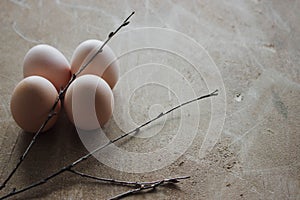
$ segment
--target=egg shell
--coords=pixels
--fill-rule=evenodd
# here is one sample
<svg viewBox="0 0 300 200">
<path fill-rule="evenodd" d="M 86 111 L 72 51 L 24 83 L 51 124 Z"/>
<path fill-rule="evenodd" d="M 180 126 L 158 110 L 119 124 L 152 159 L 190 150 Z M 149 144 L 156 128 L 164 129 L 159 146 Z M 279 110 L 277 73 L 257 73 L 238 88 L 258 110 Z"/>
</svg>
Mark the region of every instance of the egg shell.
<svg viewBox="0 0 300 200">
<path fill-rule="evenodd" d="M 51 82 L 55 87 L 57 91 L 58 91 L 67 84 L 71 77 L 71 71 L 69 62 L 61 52 L 55 48 L 49 45 L 45 44 L 41 44 L 31 48 L 27 53 L 24 58 L 23 65 L 23 76 L 26 77 L 36 75 L 41 76 L 45 78 Z"/>
<path fill-rule="evenodd" d="M 19 82 L 13 91 L 10 104 L 11 112 L 14 119 L 19 126 L 25 131 L 30 132 L 34 132 L 38 131 L 41 126 L 47 118 L 48 114 L 54 103 L 58 95 L 57 91 L 51 82 L 44 78 L 39 76 L 31 76 L 26 78 Z M 57 119 L 57 115 L 55 115 L 47 124 L 43 130 L 44 131 L 49 130 L 55 123 Z M 59 113 L 61 105 L 59 101 L 54 112 Z"/>
<path fill-rule="evenodd" d="M 110 47 L 106 44 L 104 47 L 102 52 L 98 54 L 95 58 L 84 70 L 80 75 L 91 74 L 96 75 L 103 78 L 107 82 L 112 89 L 117 82 L 119 77 L 119 66 L 118 61 L 114 53 Z M 97 52 L 103 44 L 103 42 L 99 40 L 90 39 L 92 40 L 87 40 L 81 43 L 75 50 L 72 56 L 71 61 L 71 69 L 72 73 L 76 73 L 82 65 L 86 63 L 93 55 L 93 54 Z"/>
<path fill-rule="evenodd" d="M 113 112 L 114 102 L 113 94 L 108 84 L 101 78 L 95 75 L 84 75 L 79 77 L 71 84 L 66 93 L 64 101 L 64 107 L 68 117 L 72 123 L 74 123 L 76 127 L 85 130 L 92 130 L 97 129 L 104 126 L 107 121 L 111 118 Z"/>
</svg>

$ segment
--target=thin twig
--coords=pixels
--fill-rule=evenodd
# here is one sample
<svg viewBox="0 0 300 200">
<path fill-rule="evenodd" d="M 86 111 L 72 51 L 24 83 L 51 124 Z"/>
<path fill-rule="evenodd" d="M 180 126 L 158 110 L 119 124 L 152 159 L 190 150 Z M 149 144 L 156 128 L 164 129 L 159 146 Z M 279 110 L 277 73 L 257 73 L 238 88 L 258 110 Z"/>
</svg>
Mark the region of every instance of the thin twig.
<svg viewBox="0 0 300 200">
<path fill-rule="evenodd" d="M 45 183 L 49 180 L 57 176 L 66 171 L 70 171 L 72 172 L 73 167 L 87 159 L 95 153 L 116 142 L 128 136 L 133 133 L 137 133 L 143 127 L 157 120 L 163 116 L 166 115 L 179 108 L 186 105 L 197 101 L 203 99 L 218 95 L 218 90 L 215 90 L 215 91 L 209 94 L 202 96 L 196 98 L 186 102 L 178 105 L 165 112 L 160 113 L 158 116 L 142 124 L 133 130 L 121 135 L 121 136 L 115 138 L 104 145 L 97 148 L 70 164 L 62 168 L 56 172 L 45 178 L 37 182 L 18 190 L 15 189 L 6 195 L 0 198 L 0 200 L 2 200 L 15 195 L 26 191 L 32 188 L 36 187 Z M 164 182 L 166 182 L 166 180 L 169 180 L 169 182 L 172 180 L 177 181 L 174 179 L 166 179 Z M 155 187 L 148 187 L 150 188 L 140 189 L 143 190 L 152 188 L 153 189 Z M 133 191 L 128 193 L 131 194 L 136 193 Z"/>
<path fill-rule="evenodd" d="M 184 177 L 179 177 L 166 179 L 150 182 L 138 182 L 139 186 L 138 188 L 132 189 L 125 192 L 117 195 L 109 199 L 110 200 L 115 200 L 120 199 L 126 197 L 130 195 L 132 195 L 143 192 L 149 192 L 155 189 L 159 186 L 165 185 L 168 184 L 174 184 L 180 182 L 180 180 L 182 180 L 190 178 L 190 176 L 182 176 Z"/>
<path fill-rule="evenodd" d="M 131 195 L 142 192 L 148 192 L 154 189 L 159 186 L 169 184 L 174 184 L 180 182 L 180 180 L 182 180 L 190 178 L 190 176 L 184 176 L 160 180 L 149 182 L 135 182 L 118 180 L 98 177 L 87 174 L 71 169 L 67 170 L 76 175 L 87 178 L 95 180 L 102 182 L 119 185 L 129 187 L 134 187 L 134 189 L 129 190 L 123 193 L 117 195 L 109 199 L 112 199 L 110 200 L 116 199 L 120 199 L 129 195 Z"/>
<path fill-rule="evenodd" d="M 115 31 L 109 33 L 109 34 L 106 40 L 101 46 L 97 52 L 87 61 L 85 65 L 81 66 L 79 70 L 75 73 L 75 77 L 76 76 L 82 72 L 93 60 L 99 53 L 101 53 L 104 47 L 117 32 L 122 28 L 126 26 L 131 22 L 129 21 L 128 21 L 135 12 L 133 11 L 123 22 Z"/>
<path fill-rule="evenodd" d="M 113 179 L 107 178 L 103 178 L 94 176 L 71 169 L 66 170 L 78 176 L 79 176 L 103 182 L 119 185 L 131 187 L 136 187 L 136 188 L 140 187 L 144 187 L 147 185 L 151 185 L 155 184 L 159 181 L 145 182 L 137 182 L 125 181 Z M 175 183 L 179 182 L 179 180 L 190 178 L 190 176 L 181 176 L 183 177 L 172 178 L 161 180 L 160 181 L 164 181 L 166 183 Z"/>
<path fill-rule="evenodd" d="M 140 186 L 140 183 L 138 182 L 134 182 L 118 180 L 115 179 L 103 178 L 98 177 L 83 173 L 72 169 L 68 169 L 68 171 L 72 173 L 80 176 L 83 177 L 95 180 L 102 182 L 113 184 L 119 185 L 132 187 L 136 187 Z"/>
<path fill-rule="evenodd" d="M 218 90 L 215 90 L 215 91 L 209 94 L 202 96 L 196 98 L 186 102 L 178 105 L 165 112 L 160 113 L 158 116 L 142 124 L 136 128 L 126 133 L 125 133 L 118 137 L 112 140 L 111 140 L 102 146 L 99 147 L 95 149 L 89 153 L 72 163 L 69 167 L 69 169 L 73 167 L 84 160 L 85 160 L 92 155 L 97 152 L 118 141 L 134 133 L 138 133 L 140 130 L 140 129 L 149 124 L 168 114 L 173 111 L 180 108 L 181 107 L 199 100 L 210 97 L 218 95 Z"/>
<path fill-rule="evenodd" d="M 49 112 L 47 118 L 36 133 L 34 135 L 30 143 L 20 158 L 18 162 L 12 171 L 10 172 L 8 176 L 3 182 L 0 187 L 0 191 L 5 187 L 7 183 L 12 177 L 28 154 L 36 140 L 36 139 L 40 134 L 43 130 L 47 124 L 55 114 L 55 109 L 57 106 L 59 101 L 63 99 L 65 94 L 67 90 L 71 84 L 76 78 L 92 61 L 99 53 L 101 53 L 104 47 L 115 34 L 123 27 L 129 24 L 130 22 L 128 21 L 130 18 L 134 13 L 133 11 L 117 29 L 109 34 L 106 40 L 96 53 L 83 65 L 80 68 L 75 74 L 73 74 L 67 85 L 62 89 L 60 91 L 57 98 Z"/>
</svg>

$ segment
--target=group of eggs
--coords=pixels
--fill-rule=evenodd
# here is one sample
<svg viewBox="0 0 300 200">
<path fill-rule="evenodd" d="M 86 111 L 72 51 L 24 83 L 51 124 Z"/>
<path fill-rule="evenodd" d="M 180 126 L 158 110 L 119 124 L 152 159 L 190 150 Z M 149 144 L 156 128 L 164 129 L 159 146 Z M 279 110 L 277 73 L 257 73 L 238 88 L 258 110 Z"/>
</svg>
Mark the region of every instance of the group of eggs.
<svg viewBox="0 0 300 200">
<path fill-rule="evenodd" d="M 98 40 L 86 40 L 80 44 L 75 50 L 72 56 L 70 64 L 60 51 L 51 46 L 43 44 L 32 47 L 25 56 L 23 63 L 23 71 L 24 79 L 18 83 L 13 92 L 10 105 L 12 115 L 17 124 L 26 132 L 37 132 L 47 118 L 60 91 L 67 85 L 71 78 L 90 57 L 95 52 L 100 48 L 103 42 Z M 57 119 L 63 103 L 64 108 L 70 121 L 74 123 L 78 128 L 85 130 L 91 130 L 99 128 L 105 124 L 112 116 L 114 101 L 112 90 L 119 78 L 119 67 L 115 55 L 109 46 L 105 45 L 102 52 L 98 54 L 92 61 L 77 77 L 70 85 L 65 94 L 63 102 L 59 101 L 54 111 L 57 114 L 51 118 L 43 129 L 45 131 L 51 128 L 55 123 Z"/>
</svg>

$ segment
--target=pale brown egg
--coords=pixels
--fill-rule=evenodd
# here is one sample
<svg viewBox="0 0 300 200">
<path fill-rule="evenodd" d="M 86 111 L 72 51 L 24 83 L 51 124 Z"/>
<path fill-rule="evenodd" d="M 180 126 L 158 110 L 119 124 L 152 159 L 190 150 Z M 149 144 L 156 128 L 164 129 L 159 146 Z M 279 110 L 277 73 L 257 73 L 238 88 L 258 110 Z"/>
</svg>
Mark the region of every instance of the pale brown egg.
<svg viewBox="0 0 300 200">
<path fill-rule="evenodd" d="M 45 78 L 51 82 L 55 87 L 57 91 L 58 91 L 67 84 L 70 79 L 71 75 L 70 65 L 66 58 L 60 51 L 53 47 L 45 44 L 41 44 L 31 48 L 27 53 L 24 58 L 23 65 L 23 73 L 24 77 L 35 75 L 41 76 Z"/>
<path fill-rule="evenodd" d="M 31 76 L 22 80 L 15 88 L 12 95 L 11 100 L 10 106 L 12 115 L 17 124 L 25 131 L 30 132 L 36 132 L 41 126 L 46 119 L 58 95 L 57 91 L 51 82 L 44 78 L 39 76 Z M 55 123 L 57 119 L 57 115 L 56 115 L 48 122 L 43 131 L 50 129 Z M 58 113 L 60 110 L 60 101 L 54 111 Z"/>
<path fill-rule="evenodd" d="M 112 89 L 117 82 L 119 77 L 119 68 L 117 59 L 114 53 L 111 48 L 107 45 L 105 45 L 102 52 L 98 54 L 92 62 L 88 66 L 80 75 L 89 74 L 93 74 L 103 78 L 107 82 Z M 71 61 L 71 69 L 72 73 L 76 73 L 82 65 L 86 63 L 91 56 L 100 48 L 103 42 L 98 40 L 86 40 L 79 45 L 75 50 L 72 56 Z"/>
<path fill-rule="evenodd" d="M 95 75 L 84 75 L 79 77 L 71 84 L 66 93 L 64 101 L 64 107 L 66 111 L 68 117 L 73 124 L 77 127 L 84 130 L 92 130 L 97 129 L 104 126 L 107 121 L 111 118 L 113 112 L 114 102 L 113 94 L 108 84 L 101 78 Z"/>
</svg>

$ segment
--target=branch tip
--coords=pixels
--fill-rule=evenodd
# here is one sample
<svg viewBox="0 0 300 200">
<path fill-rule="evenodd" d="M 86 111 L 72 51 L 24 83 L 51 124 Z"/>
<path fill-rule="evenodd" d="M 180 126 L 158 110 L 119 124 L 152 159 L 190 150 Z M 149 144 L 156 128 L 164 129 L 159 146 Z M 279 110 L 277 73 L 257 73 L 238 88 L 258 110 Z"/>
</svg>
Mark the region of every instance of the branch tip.
<svg viewBox="0 0 300 200">
<path fill-rule="evenodd" d="M 135 12 L 134 10 L 124 21 L 125 24 L 132 16 L 133 14 L 134 16 Z"/>
<path fill-rule="evenodd" d="M 217 88 L 214 92 L 210 93 L 210 96 L 217 96 L 219 91 Z"/>
</svg>

